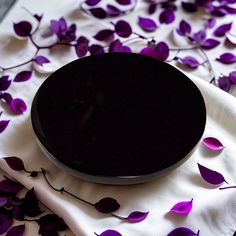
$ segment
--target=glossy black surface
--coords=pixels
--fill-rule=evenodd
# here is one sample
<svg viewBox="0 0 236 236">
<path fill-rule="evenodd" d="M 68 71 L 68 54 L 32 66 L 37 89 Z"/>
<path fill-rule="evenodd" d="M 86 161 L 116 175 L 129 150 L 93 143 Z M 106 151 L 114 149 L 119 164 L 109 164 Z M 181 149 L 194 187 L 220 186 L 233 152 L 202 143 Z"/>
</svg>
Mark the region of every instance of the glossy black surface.
<svg viewBox="0 0 236 236">
<path fill-rule="evenodd" d="M 83 178 L 97 182 L 122 184 L 143 182 L 156 177 L 160 174 L 182 163 L 198 142 L 202 135 L 205 127 L 206 113 L 204 101 L 197 87 L 182 73 L 168 64 L 155 59 L 137 54 L 118 53 L 87 57 L 77 60 L 63 67 L 51 75 L 40 87 L 34 99 L 32 107 L 32 124 L 39 142 L 50 158 L 60 166 Z"/>
</svg>

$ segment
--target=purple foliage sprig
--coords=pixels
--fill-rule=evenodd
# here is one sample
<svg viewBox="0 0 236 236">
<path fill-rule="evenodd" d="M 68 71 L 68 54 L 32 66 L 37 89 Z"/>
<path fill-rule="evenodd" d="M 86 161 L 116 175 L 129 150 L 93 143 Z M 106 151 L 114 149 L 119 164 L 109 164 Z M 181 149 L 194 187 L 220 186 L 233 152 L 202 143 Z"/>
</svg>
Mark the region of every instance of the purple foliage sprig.
<svg viewBox="0 0 236 236">
<path fill-rule="evenodd" d="M 36 222 L 39 227 L 38 233 L 43 236 L 52 235 L 57 235 L 57 232 L 66 230 L 68 227 L 63 220 L 63 219 L 54 214 L 44 214 L 42 217 L 43 210 L 40 208 L 38 200 L 35 194 L 34 187 L 25 193 L 24 197 L 19 197 L 19 193 L 23 186 L 19 183 L 12 180 L 6 177 L 0 181 L 0 190 L 1 194 L 0 199 L 0 217 L 1 221 L 0 228 L 0 233 L 1 235 L 6 233 L 6 236 L 22 236 L 25 231 L 25 224 L 18 224 L 13 226 L 13 219 L 22 222 Z"/>
<path fill-rule="evenodd" d="M 57 192 L 64 193 L 88 205 L 93 207 L 99 212 L 104 214 L 108 214 L 117 218 L 124 221 L 133 222 L 140 222 L 144 220 L 147 216 L 149 212 L 144 212 L 136 211 L 132 212 L 126 217 L 120 216 L 113 213 L 118 210 L 120 208 L 120 204 L 114 198 L 108 197 L 103 198 L 98 201 L 94 203 L 88 201 L 72 193 L 63 187 L 59 188 L 56 187 L 51 184 L 47 176 L 47 172 L 42 167 L 40 171 L 32 171 L 26 170 L 26 169 L 22 160 L 18 157 L 13 156 L 11 157 L 5 157 L 4 159 L 10 168 L 15 171 L 23 171 L 30 174 L 30 177 L 36 177 L 39 175 L 37 174 L 42 174 L 45 180 L 50 188 Z"/>
</svg>

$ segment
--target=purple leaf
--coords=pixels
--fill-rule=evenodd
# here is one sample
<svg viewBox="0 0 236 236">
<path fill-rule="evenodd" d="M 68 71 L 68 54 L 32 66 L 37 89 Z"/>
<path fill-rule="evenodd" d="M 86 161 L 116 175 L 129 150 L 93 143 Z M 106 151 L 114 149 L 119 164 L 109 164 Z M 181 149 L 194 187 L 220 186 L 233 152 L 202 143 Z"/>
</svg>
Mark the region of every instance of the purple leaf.
<svg viewBox="0 0 236 236">
<path fill-rule="evenodd" d="M 1 235 L 7 232 L 7 231 L 10 227 L 12 223 L 12 219 L 7 215 L 7 211 L 5 214 L 5 212 L 1 212 L 3 213 L 0 213 L 0 233 Z"/>
<path fill-rule="evenodd" d="M 213 28 L 214 27 L 216 23 L 216 19 L 215 18 L 211 18 L 207 20 L 207 27 L 209 28 Z"/>
<path fill-rule="evenodd" d="M 43 18 L 43 14 L 39 15 L 37 14 L 35 14 L 33 15 L 35 19 L 39 22 L 41 22 L 42 18 Z"/>
<path fill-rule="evenodd" d="M 181 3 L 182 7 L 185 11 L 190 12 L 192 13 L 197 11 L 197 5 L 195 3 L 187 2 L 182 1 Z"/>
<path fill-rule="evenodd" d="M 8 89 L 11 83 L 11 80 L 7 79 L 10 77 L 8 76 L 2 76 L 0 79 L 0 91 L 4 91 Z"/>
<path fill-rule="evenodd" d="M 148 14 L 150 14 L 150 15 L 155 13 L 157 8 L 157 3 L 151 3 L 148 8 Z"/>
<path fill-rule="evenodd" d="M 15 77 L 13 81 L 16 82 L 24 82 L 30 79 L 32 75 L 32 71 L 21 71 L 23 72 L 19 72 Z"/>
<path fill-rule="evenodd" d="M 167 236 L 193 236 L 197 235 L 197 236 L 199 235 L 199 231 L 196 233 L 194 233 L 191 229 L 184 227 L 180 227 L 176 228 L 170 232 L 169 232 Z"/>
<path fill-rule="evenodd" d="M 219 173 L 215 171 L 203 166 L 198 163 L 198 167 L 201 175 L 204 180 L 208 183 L 214 185 L 218 185 L 224 183 L 222 182 L 226 182 L 227 183 L 222 174 Z"/>
<path fill-rule="evenodd" d="M 42 65 L 46 63 L 47 63 L 51 62 L 44 56 L 38 55 L 39 56 L 35 56 L 33 59 L 33 61 L 37 63 L 38 65 Z"/>
<path fill-rule="evenodd" d="M 25 225 L 24 224 L 22 225 L 13 226 L 7 233 L 6 236 L 23 236 L 25 229 Z"/>
<path fill-rule="evenodd" d="M 131 49 L 127 46 L 123 46 L 123 45 L 120 41 L 119 39 L 116 40 L 110 43 L 109 48 L 109 52 L 129 52 L 127 53 L 131 52 Z"/>
<path fill-rule="evenodd" d="M 99 234 L 94 233 L 98 236 L 123 236 L 117 231 L 113 230 L 109 229 L 110 230 L 107 230 L 98 235 Z"/>
<path fill-rule="evenodd" d="M 208 38 L 210 39 L 206 39 L 200 43 L 202 48 L 206 49 L 210 49 L 214 48 L 220 44 L 220 43 L 219 41 L 212 38 Z"/>
<path fill-rule="evenodd" d="M 20 114 L 24 113 L 27 109 L 27 107 L 25 103 L 22 99 L 18 98 L 15 98 L 14 100 L 13 98 L 10 104 L 10 106 L 13 112 L 17 113 L 15 114 Z"/>
<path fill-rule="evenodd" d="M 7 127 L 10 121 L 11 120 L 1 120 L 0 123 L 0 133 L 2 133 Z"/>
<path fill-rule="evenodd" d="M 123 13 L 122 12 L 120 9 L 113 5 L 109 4 L 107 6 L 107 14 L 110 16 L 114 16 L 112 17 L 117 16 L 118 16 Z"/>
<path fill-rule="evenodd" d="M 231 73 L 230 71 L 229 78 L 232 84 L 236 84 L 236 71 L 232 71 Z"/>
<path fill-rule="evenodd" d="M 40 217 L 37 221 L 37 222 L 41 228 L 48 230 L 55 229 L 60 222 L 60 218 L 57 215 L 53 214 L 47 214 L 47 215 Z"/>
<path fill-rule="evenodd" d="M 131 0 L 117 0 L 115 1 L 122 5 L 130 5 L 131 4 Z"/>
<path fill-rule="evenodd" d="M 172 207 L 170 211 L 173 212 L 178 213 L 176 214 L 181 214 L 185 215 L 191 212 L 192 208 L 192 205 L 193 199 L 190 201 L 185 201 L 179 202 Z"/>
<path fill-rule="evenodd" d="M 230 23 L 224 24 L 216 28 L 215 32 L 214 30 L 214 35 L 218 37 L 224 36 L 226 32 L 230 31 L 230 30 L 232 26 L 232 22 Z"/>
<path fill-rule="evenodd" d="M 189 36 L 189 39 L 196 42 L 201 43 L 206 37 L 206 31 L 205 30 L 201 30 L 193 34 L 193 36 Z"/>
<path fill-rule="evenodd" d="M 220 76 L 218 80 L 218 84 L 219 88 L 225 91 L 225 92 L 229 92 L 231 87 L 230 78 L 227 76 Z"/>
<path fill-rule="evenodd" d="M 97 33 L 94 37 L 96 39 L 100 41 L 107 41 L 111 40 L 114 36 L 114 32 L 113 30 L 105 29 L 106 30 L 102 30 Z"/>
<path fill-rule="evenodd" d="M 164 9 L 172 10 L 173 11 L 177 10 L 177 7 L 175 3 L 170 1 L 165 1 L 161 2 L 161 7 Z"/>
<path fill-rule="evenodd" d="M 104 48 L 100 45 L 94 44 L 90 46 L 89 49 L 90 54 L 93 55 L 103 54 L 104 52 Z"/>
<path fill-rule="evenodd" d="M 203 139 L 203 144 L 208 148 L 212 150 L 221 150 L 225 148 L 221 142 L 216 138 L 212 137 L 208 137 Z"/>
<path fill-rule="evenodd" d="M 95 203 L 94 206 L 95 207 L 97 211 L 104 213 L 110 213 L 115 211 L 119 209 L 120 206 L 118 202 L 114 199 L 109 197 L 105 197 L 107 198 L 104 198 Z"/>
<path fill-rule="evenodd" d="M 175 15 L 173 10 L 165 9 L 167 10 L 163 10 L 160 15 L 159 18 L 160 23 L 170 24 L 171 23 L 175 20 Z"/>
<path fill-rule="evenodd" d="M 147 47 L 143 48 L 140 52 L 140 54 L 148 56 L 155 57 L 154 53 L 154 49 L 150 47 Z"/>
<path fill-rule="evenodd" d="M 118 35 L 121 37 L 125 38 L 129 37 L 132 33 L 132 29 L 129 23 L 123 20 L 118 21 L 115 25 L 115 31 L 117 34 Z"/>
<path fill-rule="evenodd" d="M 24 164 L 22 160 L 20 158 L 13 156 L 11 157 L 7 157 L 3 158 L 7 163 L 10 168 L 16 171 L 26 170 L 25 169 Z"/>
<path fill-rule="evenodd" d="M 155 58 L 159 59 L 160 60 L 164 61 L 168 58 L 169 54 L 169 49 L 168 45 L 164 42 L 159 42 L 154 48 L 154 54 Z"/>
<path fill-rule="evenodd" d="M 86 0 L 85 3 L 90 6 L 94 6 L 98 4 L 101 0 Z"/>
<path fill-rule="evenodd" d="M 220 57 L 215 59 L 225 64 L 230 64 L 236 62 L 236 56 L 234 54 L 230 53 L 226 52 L 228 53 L 224 53 L 219 56 Z"/>
<path fill-rule="evenodd" d="M 14 206 L 12 210 L 13 218 L 17 220 L 23 220 L 24 218 L 24 216 L 25 214 L 23 205 L 19 205 L 21 206 Z"/>
<path fill-rule="evenodd" d="M 93 16 L 99 19 L 103 19 L 107 17 L 107 12 L 102 8 L 99 7 L 90 9 L 89 10 Z"/>
<path fill-rule="evenodd" d="M 8 179 L 5 179 L 1 181 L 0 182 L 0 192 L 9 193 L 15 193 L 19 191 L 21 189 L 22 185 L 19 183 L 13 181 L 7 178 Z"/>
<path fill-rule="evenodd" d="M 157 25 L 156 24 L 152 19 L 148 18 L 139 17 L 138 23 L 141 28 L 146 31 L 151 32 L 155 31 L 157 29 Z"/>
<path fill-rule="evenodd" d="M 77 41 L 77 43 L 75 47 L 76 53 L 79 58 L 85 56 L 87 54 L 89 47 L 89 40 L 83 36 L 80 36 Z"/>
<path fill-rule="evenodd" d="M 42 213 L 42 211 L 39 206 L 39 204 L 34 191 L 34 188 L 33 188 L 27 192 L 24 199 L 24 207 L 25 215 L 32 217 L 36 216 Z"/>
<path fill-rule="evenodd" d="M 197 59 L 191 56 L 187 56 L 183 58 L 178 58 L 178 62 L 188 67 L 193 69 L 198 67 L 199 65 L 199 63 Z"/>
<path fill-rule="evenodd" d="M 224 10 L 229 14 L 236 14 L 236 8 L 231 7 L 227 6 L 223 6 Z"/>
<path fill-rule="evenodd" d="M 12 100 L 12 96 L 8 93 L 2 93 L 1 96 L 0 100 L 1 99 L 3 99 L 7 104 L 11 104 L 10 103 Z"/>
<path fill-rule="evenodd" d="M 14 26 L 14 30 L 17 35 L 22 37 L 26 37 L 30 36 L 32 28 L 31 22 L 30 24 L 28 21 L 22 21 L 18 23 L 14 23 L 13 28 Z"/>
<path fill-rule="evenodd" d="M 236 45 L 236 36 L 232 34 L 229 32 L 227 34 L 226 32 L 226 37 L 228 41 L 234 45 Z"/>
<path fill-rule="evenodd" d="M 131 222 L 140 222 L 144 220 L 147 216 L 149 212 L 143 212 L 135 211 L 131 213 L 130 213 L 126 219 Z"/>
<path fill-rule="evenodd" d="M 2 207 L 8 202 L 8 198 L 5 196 L 0 196 L 0 207 Z"/>
<path fill-rule="evenodd" d="M 187 34 L 191 33 L 191 27 L 189 23 L 184 20 L 181 20 L 180 25 L 179 23 L 179 28 L 177 30 L 178 34 L 182 36 L 186 35 Z"/>
</svg>

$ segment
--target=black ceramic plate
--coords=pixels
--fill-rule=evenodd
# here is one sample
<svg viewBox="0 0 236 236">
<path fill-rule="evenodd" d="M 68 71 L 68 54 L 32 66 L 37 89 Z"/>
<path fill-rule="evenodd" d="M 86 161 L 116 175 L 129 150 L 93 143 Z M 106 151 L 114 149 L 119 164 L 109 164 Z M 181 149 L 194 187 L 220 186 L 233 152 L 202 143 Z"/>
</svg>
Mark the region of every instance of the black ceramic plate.
<svg viewBox="0 0 236 236">
<path fill-rule="evenodd" d="M 34 99 L 32 107 L 32 122 L 34 130 L 40 145 L 50 159 L 64 169 L 81 178 L 95 182 L 111 184 L 123 184 L 138 183 L 153 179 L 184 162 L 189 156 L 201 137 L 205 128 L 206 112 L 204 101 L 200 92 L 193 82 L 177 69 L 166 63 L 143 55 L 127 53 L 108 54 L 91 56 L 76 60 L 68 64 L 49 76 L 39 89 Z"/>
</svg>

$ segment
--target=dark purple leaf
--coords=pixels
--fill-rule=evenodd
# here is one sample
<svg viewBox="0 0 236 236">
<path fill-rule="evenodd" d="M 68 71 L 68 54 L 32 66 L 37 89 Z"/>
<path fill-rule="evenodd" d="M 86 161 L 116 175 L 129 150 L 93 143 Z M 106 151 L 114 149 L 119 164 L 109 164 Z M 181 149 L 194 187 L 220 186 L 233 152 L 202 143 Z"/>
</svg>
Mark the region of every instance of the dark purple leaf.
<svg viewBox="0 0 236 236">
<path fill-rule="evenodd" d="M 177 30 L 178 34 L 182 36 L 186 35 L 187 34 L 191 33 L 191 28 L 190 24 L 186 21 L 185 20 L 181 20 L 180 25 L 179 23 L 179 28 Z"/>
<path fill-rule="evenodd" d="M 0 207 L 3 207 L 8 201 L 8 197 L 4 196 L 0 196 Z"/>
<path fill-rule="evenodd" d="M 176 214 L 181 214 L 185 215 L 191 212 L 192 208 L 192 205 L 193 199 L 190 201 L 185 201 L 179 202 L 172 207 L 170 211 L 173 212 L 178 213 Z"/>
<path fill-rule="evenodd" d="M 0 99 L 4 100 L 7 104 L 11 104 L 10 103 L 12 100 L 12 96 L 8 93 L 2 93 L 0 97 Z"/>
<path fill-rule="evenodd" d="M 77 41 L 77 43 L 75 47 L 76 53 L 79 58 L 85 56 L 87 54 L 89 47 L 89 40 L 83 36 L 80 36 Z"/>
<path fill-rule="evenodd" d="M 26 170 L 25 169 L 24 164 L 22 160 L 20 158 L 13 156 L 11 157 L 7 157 L 3 158 L 7 163 L 10 168 L 16 171 Z"/>
<path fill-rule="evenodd" d="M 27 107 L 25 103 L 22 99 L 18 98 L 15 98 L 14 100 L 13 98 L 10 104 L 10 106 L 13 112 L 17 113 L 15 114 L 20 114 L 24 113 L 27 109 Z"/>
<path fill-rule="evenodd" d="M 208 137 L 203 139 L 203 144 L 208 148 L 212 150 L 216 150 L 215 151 L 221 150 L 225 148 L 221 142 L 216 138 L 212 137 Z"/>
<path fill-rule="evenodd" d="M 232 27 L 232 23 L 233 22 L 221 25 L 215 29 L 217 30 L 214 31 L 214 35 L 218 37 L 224 36 L 226 32 L 230 31 L 231 27 Z"/>
<path fill-rule="evenodd" d="M 150 47 L 146 47 L 144 48 L 140 51 L 140 55 L 141 54 L 148 56 L 155 57 L 154 53 L 154 49 Z"/>
<path fill-rule="evenodd" d="M 119 39 L 116 40 L 110 43 L 109 48 L 109 52 L 123 52 L 123 46 Z"/>
<path fill-rule="evenodd" d="M 216 19 L 215 18 L 211 18 L 207 20 L 207 27 L 209 28 L 213 28 L 214 27 L 216 23 Z"/>
<path fill-rule="evenodd" d="M 25 215 L 32 217 L 36 216 L 42 213 L 42 210 L 40 209 L 38 199 L 36 197 L 34 190 L 34 188 L 33 188 L 27 192 L 24 199 L 24 207 Z"/>
<path fill-rule="evenodd" d="M 98 211 L 104 213 L 111 213 L 119 209 L 120 207 L 119 203 L 114 199 L 109 197 L 105 197 L 107 198 L 104 198 L 95 203 L 94 206 L 97 210 Z"/>
<path fill-rule="evenodd" d="M 30 79 L 32 75 L 32 71 L 21 71 L 23 72 L 19 72 L 15 77 L 13 81 L 16 82 L 24 82 Z"/>
<path fill-rule="evenodd" d="M 47 215 L 40 217 L 37 221 L 37 222 L 41 228 L 46 229 L 44 230 L 49 230 L 56 229 L 57 225 L 60 223 L 60 219 L 57 215 L 53 214 L 47 214 Z"/>
<path fill-rule="evenodd" d="M 215 59 L 225 64 L 230 64 L 236 62 L 236 56 L 234 54 L 230 53 L 226 52 L 228 53 L 224 53 L 219 56 L 220 57 Z"/>
<path fill-rule="evenodd" d="M 138 23 L 141 28 L 146 31 L 151 32 L 155 31 L 157 28 L 157 24 L 152 19 L 148 18 L 139 17 Z"/>
<path fill-rule="evenodd" d="M 218 84 L 219 88 L 225 91 L 225 92 L 229 92 L 231 87 L 231 85 L 230 80 L 228 76 L 220 76 L 218 80 Z"/>
<path fill-rule="evenodd" d="M 113 30 L 105 29 L 106 30 L 102 30 L 97 33 L 94 37 L 96 39 L 100 41 L 107 41 L 111 40 L 114 36 L 114 32 Z"/>
<path fill-rule="evenodd" d="M 10 121 L 11 120 L 1 120 L 0 123 L 0 133 L 2 133 L 7 127 Z"/>
<path fill-rule="evenodd" d="M 159 18 L 160 23 L 170 24 L 171 23 L 175 20 L 175 15 L 173 10 L 165 9 L 167 10 L 163 10 L 160 15 Z"/>
<path fill-rule="evenodd" d="M 196 4 L 195 3 L 187 2 L 182 1 L 181 3 L 182 7 L 185 11 L 189 12 L 193 13 L 191 12 L 196 12 L 197 10 L 198 9 Z"/>
<path fill-rule="evenodd" d="M 0 79 L 0 91 L 4 91 L 8 89 L 11 83 L 11 80 L 9 80 L 9 76 L 2 76 Z"/>
<path fill-rule="evenodd" d="M 115 25 L 115 31 L 117 34 L 118 35 L 121 37 L 125 38 L 129 37 L 132 33 L 132 29 L 129 23 L 123 20 L 118 21 Z"/>
<path fill-rule="evenodd" d="M 130 213 L 126 219 L 131 222 L 140 222 L 144 220 L 147 216 L 149 212 L 143 212 L 135 211 L 131 213 Z"/>
<path fill-rule="evenodd" d="M 14 206 L 18 206 L 23 204 L 22 198 L 21 200 L 20 198 L 16 196 L 12 196 L 9 200 L 12 205 Z"/>
<path fill-rule="evenodd" d="M 123 46 L 123 52 L 130 53 L 132 52 L 131 48 L 127 46 Z"/>
<path fill-rule="evenodd" d="M 229 32 L 227 34 L 226 32 L 226 37 L 228 41 L 234 45 L 236 45 L 236 36 L 232 34 Z"/>
<path fill-rule="evenodd" d="M 187 56 L 183 58 L 178 58 L 178 62 L 188 67 L 193 69 L 198 67 L 200 63 L 199 63 L 197 59 L 191 56 Z"/>
<path fill-rule="evenodd" d="M 159 42 L 154 48 L 154 57 L 160 60 L 164 61 L 168 58 L 169 54 L 169 49 L 168 45 L 164 42 Z"/>
<path fill-rule="evenodd" d="M 201 43 L 206 37 L 206 31 L 205 30 L 201 30 L 195 33 L 191 36 L 189 36 L 189 39 L 196 42 Z"/>
<path fill-rule="evenodd" d="M 89 49 L 90 54 L 93 55 L 103 54 L 104 52 L 104 48 L 100 45 L 94 44 L 90 46 Z"/>
<path fill-rule="evenodd" d="M 161 7 L 164 9 L 171 10 L 173 11 L 177 10 L 177 7 L 175 3 L 170 1 L 164 1 L 161 3 Z"/>
<path fill-rule="evenodd" d="M 220 43 L 219 41 L 212 38 L 210 38 L 203 40 L 201 43 L 201 47 L 205 49 L 210 49 L 214 48 L 220 44 Z"/>
<path fill-rule="evenodd" d="M 123 13 L 120 9 L 113 5 L 109 4 L 107 6 L 107 14 L 110 16 L 118 16 Z"/>
<path fill-rule="evenodd" d="M 210 11 L 211 15 L 216 16 L 220 16 L 218 17 L 224 16 L 228 14 L 226 10 L 225 11 L 224 7 L 220 6 L 213 6 L 213 7 Z"/>
<path fill-rule="evenodd" d="M 229 14 L 236 14 L 236 8 L 230 7 L 226 5 L 227 6 L 223 6 L 224 10 Z"/>
<path fill-rule="evenodd" d="M 44 56 L 38 55 L 34 57 L 33 60 L 35 62 L 39 65 L 44 65 L 42 64 L 48 63 L 51 61 L 49 60 Z"/>
<path fill-rule="evenodd" d="M 0 182 L 0 192 L 7 193 L 16 193 L 21 189 L 22 185 L 20 183 L 14 182 L 14 181 L 7 178 L 8 179 L 5 179 L 1 181 Z"/>
<path fill-rule="evenodd" d="M 191 229 L 184 227 L 180 227 L 176 228 L 170 232 L 169 232 L 167 236 L 193 236 L 197 235 L 197 236 L 199 235 L 199 231 L 196 233 L 194 233 Z"/>
<path fill-rule="evenodd" d="M 56 226 L 56 230 L 59 231 L 63 231 L 67 229 L 68 229 L 68 227 L 62 218 L 59 218 L 58 223 Z"/>
<path fill-rule="evenodd" d="M 8 216 L 7 212 L 5 213 L 6 212 L 2 213 L 4 212 L 0 213 L 0 233 L 1 235 L 7 232 L 7 231 L 10 227 L 12 223 L 12 219 Z"/>
<path fill-rule="evenodd" d="M 94 6 L 98 4 L 101 0 L 86 0 L 85 3 L 90 6 Z"/>
<path fill-rule="evenodd" d="M 99 236 L 123 236 L 117 231 L 113 230 L 109 229 L 110 230 L 107 230 L 98 235 Z"/>
<path fill-rule="evenodd" d="M 24 224 L 22 225 L 13 226 L 7 233 L 6 236 L 23 236 L 25 229 L 25 225 Z"/>
<path fill-rule="evenodd" d="M 24 37 L 30 36 L 32 28 L 31 22 L 30 24 L 28 21 L 22 21 L 18 23 L 14 23 L 14 25 L 13 25 L 15 33 L 19 36 Z"/>
<path fill-rule="evenodd" d="M 122 5 L 130 5 L 131 4 L 131 0 L 117 0 L 115 1 Z"/>
<path fill-rule="evenodd" d="M 153 3 L 149 5 L 148 10 L 149 15 L 150 14 L 154 14 L 155 13 L 157 8 L 157 4 L 155 3 Z"/>
<path fill-rule="evenodd" d="M 236 71 L 232 71 L 231 73 L 230 71 L 229 77 L 230 81 L 232 84 L 236 84 Z"/>
<path fill-rule="evenodd" d="M 39 22 L 41 22 L 42 18 L 43 18 L 43 14 L 39 15 L 37 14 L 35 14 L 33 15 L 35 19 Z"/>
<path fill-rule="evenodd" d="M 99 19 L 103 19 L 107 17 L 107 12 L 102 8 L 99 7 L 90 9 L 89 10 L 93 16 Z"/>
<path fill-rule="evenodd" d="M 201 175 L 204 180 L 208 183 L 214 185 L 218 185 L 224 183 L 222 182 L 226 182 L 227 183 L 222 174 L 220 174 L 220 173 L 203 166 L 198 163 L 198 167 Z"/>
</svg>

